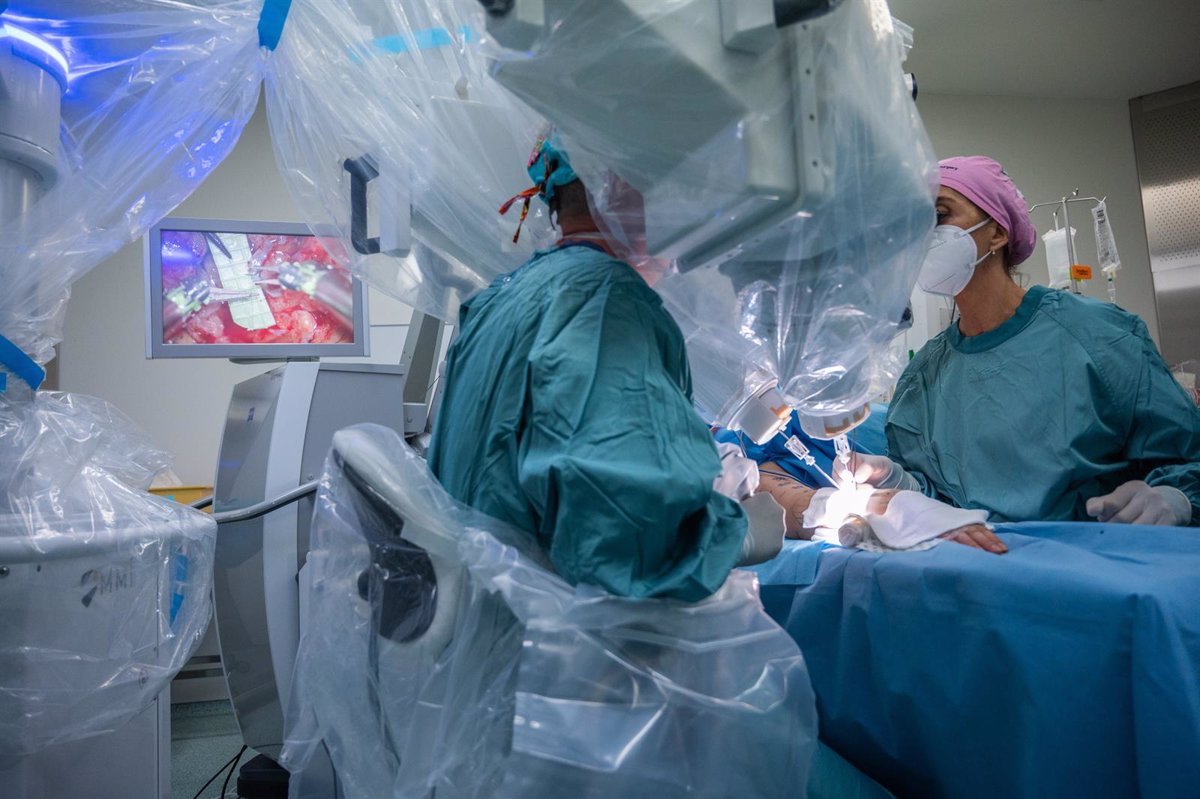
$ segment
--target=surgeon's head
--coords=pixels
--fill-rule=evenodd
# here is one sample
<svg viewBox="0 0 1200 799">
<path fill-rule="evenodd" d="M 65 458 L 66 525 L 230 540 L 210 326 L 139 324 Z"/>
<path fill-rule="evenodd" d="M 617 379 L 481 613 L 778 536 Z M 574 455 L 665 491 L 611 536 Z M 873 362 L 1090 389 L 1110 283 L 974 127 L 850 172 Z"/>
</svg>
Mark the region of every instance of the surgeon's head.
<svg viewBox="0 0 1200 799">
<path fill-rule="evenodd" d="M 538 197 L 546 203 L 553 222 L 563 237 L 591 237 L 597 239 L 613 254 L 636 270 L 652 286 L 670 270 L 670 261 L 653 257 L 647 252 L 645 203 L 642 194 L 612 170 L 601 170 L 590 192 L 577 174 L 561 138 L 553 127 L 546 127 L 537 137 L 526 167 L 534 186 L 513 197 L 500 209 L 503 215 L 517 200 L 526 200 L 521 216 L 523 222 L 532 197 Z"/>
<path fill-rule="evenodd" d="M 538 192 L 538 196 L 548 204 L 552 203 L 560 188 L 578 182 L 578 178 L 562 145 L 557 134 L 553 128 L 548 127 L 541 132 L 535 141 L 527 166 L 527 171 Z"/>
<path fill-rule="evenodd" d="M 536 140 L 527 165 L 527 171 L 541 199 L 547 204 L 551 217 L 563 236 L 567 236 L 598 231 L 599 227 L 593 213 L 587 190 L 575 171 L 565 148 L 554 128 L 548 127 L 541 132 Z"/>
<path fill-rule="evenodd" d="M 937 229 L 918 282 L 927 292 L 949 296 L 959 295 L 978 275 L 989 276 L 997 272 L 1011 279 L 1017 267 L 1031 255 L 1035 247 L 1036 233 L 1024 197 L 999 163 L 985 156 L 947 158 L 940 162 L 940 184 L 936 205 Z"/>
<path fill-rule="evenodd" d="M 564 149 L 560 146 L 555 130 L 548 126 L 541 131 L 535 141 L 526 168 L 528 174 L 534 185 L 513 196 L 500 207 L 500 214 L 505 214 L 517 201 L 523 201 L 518 227 L 513 239 L 514 243 L 519 239 L 521 228 L 528 214 L 532 199 L 536 196 L 547 204 L 553 216 L 560 217 L 564 206 L 571 214 L 575 209 L 574 199 L 582 193 L 586 205 L 586 192 L 573 169 Z"/>
<path fill-rule="evenodd" d="M 970 156 L 945 159 L 939 163 L 941 185 L 938 202 L 939 224 L 957 224 L 957 222 L 941 222 L 944 195 L 947 200 L 945 209 L 948 214 L 966 200 L 978 214 L 986 215 L 995 224 L 984 228 L 987 232 L 978 238 L 1003 257 L 1007 270 L 1011 272 L 1033 253 L 1036 242 L 1036 233 L 1024 196 L 998 162 L 985 156 Z"/>
<path fill-rule="evenodd" d="M 547 203 L 553 220 L 564 237 L 583 230 L 592 231 L 597 229 L 590 210 L 587 192 L 581 180 L 576 179 L 558 187 Z"/>
</svg>

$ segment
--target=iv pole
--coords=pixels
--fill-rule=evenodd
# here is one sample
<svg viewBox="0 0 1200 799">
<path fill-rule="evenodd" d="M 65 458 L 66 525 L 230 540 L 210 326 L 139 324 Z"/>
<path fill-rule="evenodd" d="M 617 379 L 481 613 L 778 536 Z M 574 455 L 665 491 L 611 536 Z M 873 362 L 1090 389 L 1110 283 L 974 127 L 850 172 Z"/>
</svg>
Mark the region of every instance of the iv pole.
<svg viewBox="0 0 1200 799">
<path fill-rule="evenodd" d="M 1035 204 L 1028 209 L 1030 214 L 1035 210 L 1046 207 L 1057 206 L 1059 210 L 1055 211 L 1055 229 L 1058 229 L 1057 215 L 1061 211 L 1067 232 L 1066 237 L 1069 265 L 1072 270 L 1076 262 L 1069 212 L 1069 204 L 1079 202 L 1091 202 L 1097 204 L 1104 203 L 1107 198 L 1085 197 L 1079 197 L 1079 189 L 1075 188 L 1069 197 L 1065 196 L 1060 199 L 1062 200 Z M 1072 271 L 1071 276 L 1071 289 L 1074 294 L 1082 294 L 1080 287 L 1080 281 L 1076 279 Z"/>
</svg>

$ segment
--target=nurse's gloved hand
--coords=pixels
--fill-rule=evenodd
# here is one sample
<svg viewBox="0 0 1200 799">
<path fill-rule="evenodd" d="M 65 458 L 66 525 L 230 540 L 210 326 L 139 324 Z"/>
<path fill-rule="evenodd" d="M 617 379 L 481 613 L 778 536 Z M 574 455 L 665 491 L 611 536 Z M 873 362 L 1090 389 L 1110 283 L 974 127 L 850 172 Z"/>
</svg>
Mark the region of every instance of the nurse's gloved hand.
<svg viewBox="0 0 1200 799">
<path fill-rule="evenodd" d="M 785 529 L 785 511 L 768 493 L 759 493 L 742 501 L 740 504 L 747 517 L 748 528 L 736 566 L 748 566 L 762 563 L 775 557 L 782 548 Z"/>
<path fill-rule="evenodd" d="M 738 502 L 751 496 L 759 487 L 759 474 L 757 462 L 743 456 L 740 448 L 734 444 L 719 442 L 717 447 L 721 462 L 722 472 L 714 481 L 712 489 Z"/>
<path fill-rule="evenodd" d="M 1191 522 L 1191 502 L 1183 492 L 1170 486 L 1151 486 L 1143 481 L 1130 481 L 1123 484 L 1110 494 L 1089 499 L 1086 505 L 1087 514 L 1103 522 L 1109 522 L 1145 525 L 1185 526 Z"/>
<path fill-rule="evenodd" d="M 914 477 L 906 472 L 903 468 L 887 457 L 853 452 L 849 466 L 855 483 L 868 485 L 881 489 L 892 489 L 921 491 L 920 485 Z"/>
</svg>

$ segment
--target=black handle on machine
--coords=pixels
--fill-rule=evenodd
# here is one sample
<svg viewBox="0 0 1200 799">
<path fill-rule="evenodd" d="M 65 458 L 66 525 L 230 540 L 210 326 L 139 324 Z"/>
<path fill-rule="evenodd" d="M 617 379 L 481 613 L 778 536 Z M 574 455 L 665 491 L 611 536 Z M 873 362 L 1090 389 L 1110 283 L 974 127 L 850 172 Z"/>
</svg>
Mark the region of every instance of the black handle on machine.
<svg viewBox="0 0 1200 799">
<path fill-rule="evenodd" d="M 777 28 L 781 28 L 810 20 L 823 15 L 833 10 L 841 4 L 844 0 L 774 0 L 775 19 Z"/>
<path fill-rule="evenodd" d="M 357 252 L 364 255 L 380 253 L 380 238 L 368 236 L 368 209 L 367 192 L 369 182 L 379 176 L 379 172 L 374 160 L 370 155 L 364 155 L 357 158 L 347 158 L 342 165 L 351 177 L 350 201 L 351 205 L 351 244 Z"/>
<path fill-rule="evenodd" d="M 495 16 L 502 16 L 507 14 L 512 8 L 514 4 L 514 0 L 478 0 L 488 14 Z"/>
</svg>

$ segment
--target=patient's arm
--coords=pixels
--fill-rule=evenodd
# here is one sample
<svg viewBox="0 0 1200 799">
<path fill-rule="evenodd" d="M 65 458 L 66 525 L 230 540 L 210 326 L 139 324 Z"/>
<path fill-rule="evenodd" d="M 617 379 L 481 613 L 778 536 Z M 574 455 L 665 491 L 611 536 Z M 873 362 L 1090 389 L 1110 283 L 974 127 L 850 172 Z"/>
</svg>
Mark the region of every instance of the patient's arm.
<svg viewBox="0 0 1200 799">
<path fill-rule="evenodd" d="M 790 477 L 782 467 L 772 461 L 759 464 L 759 490 L 769 493 L 785 510 L 785 534 L 787 538 L 808 540 L 812 538 L 814 530 L 803 526 L 803 516 L 809 505 L 815 491 Z M 973 524 L 949 532 L 941 536 L 946 540 L 1000 554 L 1006 552 L 1007 548 L 986 526 Z M 881 489 L 873 492 L 868 500 L 867 512 L 881 514 L 885 512 L 892 497 L 898 493 L 898 489 Z"/>
<path fill-rule="evenodd" d="M 769 493 L 785 510 L 785 534 L 788 538 L 809 540 L 815 531 L 802 525 L 804 513 L 808 508 L 815 490 L 804 485 L 788 475 L 782 467 L 772 461 L 759 464 L 759 490 Z M 867 510 L 873 513 L 884 513 L 891 498 L 897 493 L 897 489 L 882 489 L 874 491 L 868 501 Z"/>
<path fill-rule="evenodd" d="M 806 486 L 789 476 L 783 468 L 774 462 L 759 463 L 759 491 L 768 492 L 785 511 L 785 537 L 795 539 L 811 539 L 814 530 L 803 528 L 803 516 L 808 507 L 815 490 Z"/>
<path fill-rule="evenodd" d="M 983 525 L 977 524 L 972 524 L 951 531 L 942 535 L 943 539 L 968 546 L 999 554 L 1007 553 L 1007 547 L 993 532 Z"/>
</svg>

